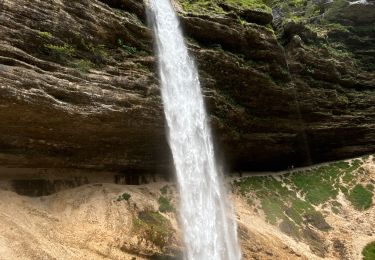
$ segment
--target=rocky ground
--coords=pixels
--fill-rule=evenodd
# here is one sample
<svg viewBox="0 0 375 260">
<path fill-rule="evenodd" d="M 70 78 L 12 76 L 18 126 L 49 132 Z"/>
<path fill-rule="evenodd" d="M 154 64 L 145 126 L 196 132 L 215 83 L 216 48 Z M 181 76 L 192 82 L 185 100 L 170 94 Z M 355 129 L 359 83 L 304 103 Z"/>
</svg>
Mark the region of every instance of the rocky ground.
<svg viewBox="0 0 375 260">
<path fill-rule="evenodd" d="M 1 187 L 0 194 L 0 259 L 170 259 L 178 259 L 182 250 L 180 233 L 178 227 L 178 199 L 174 183 L 162 181 L 141 185 L 118 185 L 99 178 L 96 180 L 107 183 L 95 183 L 95 179 L 90 183 L 74 188 L 66 188 L 52 195 L 39 197 L 22 196 L 16 193 L 11 185 Z M 324 165 L 312 168 L 278 173 L 227 178 L 232 185 L 232 200 L 235 206 L 238 228 L 244 259 L 360 259 L 362 251 L 365 245 L 375 240 L 375 210 L 372 199 L 375 180 L 375 167 L 374 156 Z M 329 186 L 323 181 L 320 186 L 312 187 L 318 173 L 319 177 L 335 184 Z M 357 190 L 360 185 L 363 189 L 357 197 Z"/>
</svg>

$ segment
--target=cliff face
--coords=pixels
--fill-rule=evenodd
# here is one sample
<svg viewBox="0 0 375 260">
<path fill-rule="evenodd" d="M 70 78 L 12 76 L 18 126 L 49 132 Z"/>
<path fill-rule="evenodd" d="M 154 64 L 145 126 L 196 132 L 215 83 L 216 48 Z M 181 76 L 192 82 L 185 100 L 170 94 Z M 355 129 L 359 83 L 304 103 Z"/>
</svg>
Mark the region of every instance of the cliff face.
<svg viewBox="0 0 375 260">
<path fill-rule="evenodd" d="M 273 27 L 271 27 L 272 16 L 268 7 L 261 10 L 239 5 L 234 1 L 200 6 L 205 1 L 176 2 L 191 53 L 197 60 L 205 96 L 220 154 L 231 168 L 243 170 L 277 168 L 347 157 L 375 151 L 375 79 L 373 54 L 374 50 L 374 5 L 349 4 L 339 1 L 340 5 L 325 5 L 321 16 L 288 17 L 292 7 L 273 2 Z M 0 164 L 6 166 L 29 167 L 70 167 L 117 170 L 147 171 L 164 170 L 170 166 L 170 154 L 167 143 L 151 32 L 147 26 L 144 5 L 134 0 L 71 1 L 5 0 L 0 3 L 0 120 Z"/>
<path fill-rule="evenodd" d="M 0 161 L 1 165 L 15 165 L 31 167 L 53 167 L 136 168 L 140 169 L 155 167 L 163 163 L 164 157 L 159 160 L 158 154 L 165 154 L 167 150 L 164 134 L 162 111 L 154 68 L 154 59 L 151 55 L 151 36 L 149 30 L 135 15 L 110 8 L 109 6 L 98 1 L 24 1 L 20 2 L 2 1 L 1 12 L 1 103 L 1 139 L 2 153 Z"/>
</svg>

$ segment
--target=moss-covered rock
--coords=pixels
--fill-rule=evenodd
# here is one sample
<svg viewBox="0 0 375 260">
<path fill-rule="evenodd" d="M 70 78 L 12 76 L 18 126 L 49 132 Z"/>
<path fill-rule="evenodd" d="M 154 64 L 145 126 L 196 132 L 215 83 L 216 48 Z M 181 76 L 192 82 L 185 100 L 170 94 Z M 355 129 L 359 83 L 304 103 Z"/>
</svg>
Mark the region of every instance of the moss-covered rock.
<svg viewBox="0 0 375 260">
<path fill-rule="evenodd" d="M 331 5 L 322 9 L 310 1 L 247 1 L 243 0 L 223 1 L 180 1 L 175 2 L 184 9 L 179 14 L 191 53 L 196 58 L 207 104 L 220 153 L 231 169 L 277 169 L 363 154 L 374 151 L 374 83 L 372 47 L 372 26 L 354 21 L 347 25 L 338 18 L 341 9 L 350 7 Z M 171 159 L 166 139 L 151 30 L 147 26 L 145 16 L 145 4 L 135 0 L 55 1 L 46 2 L 34 0 L 13 4 L 9 1 L 2 1 L 0 58 L 1 102 L 0 144 L 2 148 L 1 165 L 22 167 L 69 167 L 117 170 L 127 172 L 161 171 L 168 172 Z M 274 18 L 273 27 L 268 24 L 271 18 L 271 8 Z"/>
<path fill-rule="evenodd" d="M 144 239 L 152 243 L 163 250 L 166 247 L 170 244 L 171 239 L 173 239 L 173 229 L 168 219 L 167 219 L 158 212 L 147 211 L 143 211 L 138 214 L 138 217 L 133 219 L 133 231 L 138 234 L 138 239 Z"/>
<path fill-rule="evenodd" d="M 364 183 L 371 184 L 372 174 L 366 174 L 364 168 L 367 163 L 372 163 L 372 158 L 362 158 L 353 160 L 338 162 L 316 167 L 312 169 L 291 172 L 273 176 L 251 176 L 237 179 L 233 183 L 234 189 L 245 201 L 249 201 L 249 207 L 263 213 L 266 221 L 277 227 L 284 233 L 296 239 L 305 241 L 317 255 L 324 256 L 327 251 L 325 237 L 333 230 L 328 215 L 335 214 L 345 218 L 344 211 L 349 209 L 343 207 L 341 203 L 351 206 L 351 210 L 359 214 L 363 211 L 372 207 L 372 200 L 373 192 L 365 187 Z M 341 255 L 346 254 L 344 249 L 338 243 L 337 249 Z"/>
<path fill-rule="evenodd" d="M 375 242 L 373 242 L 366 245 L 367 246 L 363 249 L 362 253 L 363 255 L 363 259 L 365 260 L 368 260 L 375 259 Z"/>
</svg>

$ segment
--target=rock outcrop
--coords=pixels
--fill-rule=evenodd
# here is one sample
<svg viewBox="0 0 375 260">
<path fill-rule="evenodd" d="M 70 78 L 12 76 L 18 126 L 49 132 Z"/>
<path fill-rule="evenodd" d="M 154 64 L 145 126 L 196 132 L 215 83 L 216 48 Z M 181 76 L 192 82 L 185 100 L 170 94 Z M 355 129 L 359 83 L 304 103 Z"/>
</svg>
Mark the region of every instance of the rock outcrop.
<svg viewBox="0 0 375 260">
<path fill-rule="evenodd" d="M 167 171 L 172 163 L 167 143 L 151 33 L 146 23 L 144 5 L 132 0 L 29 1 L 21 0 L 17 2 L 6 0 L 0 2 L 0 164 L 4 166 L 50 168 L 84 168 L 139 172 L 150 171 Z M 375 151 L 375 79 L 371 54 L 359 53 L 362 63 L 358 65 L 355 58 L 337 52 L 326 40 L 327 35 L 340 43 L 342 37 L 332 29 L 323 37 L 305 25 L 279 24 L 278 37 L 269 25 L 269 15 L 231 9 L 236 15 L 204 15 L 180 12 L 181 21 L 188 37 L 189 47 L 198 64 L 219 153 L 230 168 L 239 170 L 280 168 L 348 157 Z M 352 31 L 360 31 L 358 21 L 352 19 Z M 373 48 L 373 40 L 364 37 Z"/>
<path fill-rule="evenodd" d="M 151 36 L 148 28 L 133 15 L 113 9 L 98 1 L 50 1 L 26 1 L 15 3 L 11 1 L 2 1 L 0 18 L 1 28 L 0 68 L 1 80 L 0 138 L 1 148 L 0 164 L 9 166 L 42 167 L 136 168 L 140 170 L 153 168 L 160 164 L 166 165 L 167 156 L 159 157 L 160 154 L 169 154 L 164 135 L 164 123 L 161 104 L 158 92 L 157 79 L 154 72 L 154 59 L 151 55 Z"/>
</svg>

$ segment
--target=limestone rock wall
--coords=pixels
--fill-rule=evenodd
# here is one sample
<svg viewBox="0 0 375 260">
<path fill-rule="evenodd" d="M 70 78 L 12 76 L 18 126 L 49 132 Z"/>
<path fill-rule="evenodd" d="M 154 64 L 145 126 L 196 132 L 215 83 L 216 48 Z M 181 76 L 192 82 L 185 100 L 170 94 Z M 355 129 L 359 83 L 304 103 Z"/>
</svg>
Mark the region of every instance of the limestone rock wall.
<svg viewBox="0 0 375 260">
<path fill-rule="evenodd" d="M 156 171 L 169 172 L 171 159 L 167 143 L 151 32 L 147 26 L 144 4 L 133 0 L 73 1 L 5 0 L 0 3 L 0 165 L 16 167 L 79 168 L 140 172 Z M 255 169 L 266 170 L 354 156 L 375 151 L 375 93 L 374 71 L 357 65 L 355 58 L 338 55 L 329 45 L 325 45 L 324 38 L 304 24 L 283 22 L 273 29 L 269 23 L 269 14 L 253 13 L 229 8 L 226 14 L 179 12 L 191 53 L 196 58 L 217 143 L 218 156 L 229 168 L 241 170 Z M 328 36 L 340 43 L 340 37 L 331 30 Z M 372 59 L 365 59 L 370 69 Z"/>
</svg>

